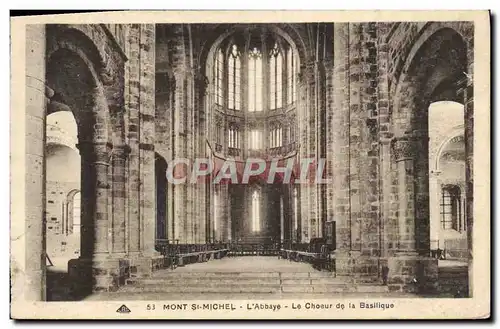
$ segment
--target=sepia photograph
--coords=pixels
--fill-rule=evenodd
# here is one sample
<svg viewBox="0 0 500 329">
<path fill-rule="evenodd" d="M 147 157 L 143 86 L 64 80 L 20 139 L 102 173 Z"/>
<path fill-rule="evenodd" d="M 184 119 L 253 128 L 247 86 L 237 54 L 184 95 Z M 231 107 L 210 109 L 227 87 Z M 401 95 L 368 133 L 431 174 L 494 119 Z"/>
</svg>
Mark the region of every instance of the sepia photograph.
<svg viewBox="0 0 500 329">
<path fill-rule="evenodd" d="M 164 11 L 55 15 L 11 18 L 12 57 L 11 158 L 11 317 L 18 319 L 165 318 L 323 318 L 484 318 L 490 315 L 490 152 L 490 32 L 488 11 L 382 12 L 245 12 L 170 12 Z"/>
</svg>

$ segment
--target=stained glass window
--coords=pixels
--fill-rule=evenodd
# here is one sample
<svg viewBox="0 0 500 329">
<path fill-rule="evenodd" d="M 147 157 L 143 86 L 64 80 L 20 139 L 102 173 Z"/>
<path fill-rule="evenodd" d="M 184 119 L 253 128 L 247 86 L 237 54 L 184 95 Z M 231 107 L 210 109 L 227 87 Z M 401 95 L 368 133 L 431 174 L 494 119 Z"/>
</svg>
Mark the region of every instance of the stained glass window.
<svg viewBox="0 0 500 329">
<path fill-rule="evenodd" d="M 256 130 L 251 130 L 249 133 L 249 149 L 256 150 L 261 149 L 263 140 L 262 139 L 262 132 L 258 130 L 254 129 Z"/>
<path fill-rule="evenodd" d="M 217 104 L 222 106 L 223 104 L 223 88 L 224 74 L 223 76 L 224 70 L 224 57 L 221 49 L 220 48 L 217 52 L 215 63 L 214 81 L 215 89 L 215 99 Z"/>
<path fill-rule="evenodd" d="M 296 74 L 297 66 L 295 57 L 292 48 L 290 47 L 287 51 L 287 103 L 290 104 L 295 102 L 296 100 Z"/>
<path fill-rule="evenodd" d="M 271 51 L 270 56 L 269 75 L 270 73 L 270 109 L 276 109 L 282 107 L 282 62 L 283 62 L 282 58 L 281 53 L 277 44 L 276 43 Z"/>
<path fill-rule="evenodd" d="M 257 48 L 253 48 L 249 53 L 248 74 L 248 109 L 250 112 L 263 111 L 262 104 L 262 56 L 261 52 Z"/>
<path fill-rule="evenodd" d="M 237 127 L 230 127 L 229 130 L 228 142 L 228 146 L 231 148 L 240 148 L 239 133 L 239 131 Z"/>
<path fill-rule="evenodd" d="M 235 110 L 240 110 L 241 96 L 240 88 L 241 88 L 240 74 L 241 68 L 241 63 L 240 54 L 237 46 L 233 45 L 230 52 L 229 56 L 228 69 L 228 108 Z"/>
</svg>

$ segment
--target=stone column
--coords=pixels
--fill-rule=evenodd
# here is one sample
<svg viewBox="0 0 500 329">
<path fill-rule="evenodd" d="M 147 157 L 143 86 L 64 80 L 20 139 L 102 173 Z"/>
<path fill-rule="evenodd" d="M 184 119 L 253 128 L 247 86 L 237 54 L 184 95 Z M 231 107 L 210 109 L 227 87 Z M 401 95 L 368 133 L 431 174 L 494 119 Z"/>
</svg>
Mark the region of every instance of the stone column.
<svg viewBox="0 0 500 329">
<path fill-rule="evenodd" d="M 333 156 L 333 188 L 334 194 L 333 198 L 335 222 L 336 222 L 336 237 L 337 253 L 349 252 L 351 244 L 350 209 L 349 192 L 350 187 L 349 164 L 349 88 L 347 79 L 349 74 L 348 59 L 348 23 L 334 23 L 334 61 L 333 88 L 334 90 L 332 116 L 332 126 L 331 130 L 332 140 L 331 144 Z"/>
<path fill-rule="evenodd" d="M 398 245 L 397 249 L 399 253 L 416 254 L 415 233 L 415 199 L 413 146 L 411 140 L 406 136 L 393 139 L 393 147 L 397 165 L 398 185 L 398 199 L 399 203 L 398 212 Z"/>
<path fill-rule="evenodd" d="M 112 195 L 113 199 L 112 226 L 112 253 L 123 255 L 126 251 L 126 220 L 127 216 L 126 203 L 126 164 L 128 156 L 130 152 L 130 147 L 125 144 L 123 145 L 114 146 L 112 162 L 113 170 L 113 184 Z"/>
<path fill-rule="evenodd" d="M 110 188 L 108 181 L 108 169 L 110 162 L 112 147 L 111 143 L 99 143 L 87 141 L 82 141 L 77 145 L 81 155 L 82 163 L 82 189 L 81 193 L 82 197 L 81 218 L 81 258 L 87 260 L 108 256 L 108 192 Z"/>
<path fill-rule="evenodd" d="M 381 245 L 380 245 L 382 257 L 387 257 L 390 249 L 393 249 L 392 241 L 390 241 L 390 233 L 391 229 L 390 225 L 391 209 L 391 186 L 392 186 L 390 158 L 391 148 L 391 139 L 389 134 L 382 134 L 380 138 L 380 162 L 381 184 L 381 196 L 382 202 L 380 203 L 381 219 L 380 227 L 381 231 Z"/>
<path fill-rule="evenodd" d="M 155 192 L 155 170 L 154 166 L 155 158 L 154 152 L 155 134 L 155 31 L 156 29 L 154 24 L 141 24 L 140 29 L 139 49 L 140 59 L 140 78 L 139 76 L 140 87 L 139 120 L 140 124 L 139 135 L 140 142 L 139 147 L 140 151 L 141 191 L 141 248 L 143 255 L 151 256 L 155 255 L 155 230 L 156 222 L 155 201 L 156 197 Z"/>
<path fill-rule="evenodd" d="M 438 267 L 437 260 L 429 257 L 423 254 L 419 255 L 417 248 L 417 220 L 421 222 L 423 218 L 417 217 L 416 206 L 417 206 L 416 193 L 423 193 L 423 191 L 417 191 L 417 183 L 423 179 L 427 180 L 427 177 L 422 175 L 421 170 L 415 171 L 416 152 L 419 148 L 419 136 L 405 135 L 393 139 L 393 149 L 397 167 L 398 187 L 398 244 L 396 254 L 388 260 L 388 284 L 391 291 L 430 293 L 435 291 L 437 286 Z M 421 181 L 419 186 L 426 186 Z M 420 207 L 424 207 L 423 203 Z"/>
<path fill-rule="evenodd" d="M 126 113 L 128 116 L 128 143 L 131 150 L 128 159 L 127 196 L 128 210 L 128 219 L 127 228 L 128 232 L 127 239 L 127 252 L 130 256 L 139 254 L 140 250 L 140 224 L 141 210 L 140 206 L 142 197 L 140 193 L 141 178 L 140 173 L 140 135 L 139 107 L 140 93 L 140 29 L 141 24 L 133 24 L 129 30 L 128 36 L 129 58 L 127 62 L 127 70 L 128 81 L 126 81 L 126 89 L 128 101 L 128 108 Z"/>
<path fill-rule="evenodd" d="M 25 221 L 12 226 L 11 235 L 18 238 L 11 241 L 11 248 L 18 250 L 26 250 L 24 255 L 16 253 L 16 258 L 12 260 L 12 284 L 13 296 L 22 296 L 24 291 L 24 299 L 30 301 L 42 301 L 46 299 L 45 284 L 45 264 L 46 260 L 45 247 L 45 164 L 44 158 L 45 144 L 45 117 L 48 98 L 54 93 L 45 86 L 45 60 L 46 34 L 44 25 L 26 25 L 26 78 L 25 99 L 26 103 L 25 124 L 25 192 L 24 196 L 25 200 L 24 216 L 15 219 Z M 17 158 L 14 152 L 13 150 L 13 159 Z"/>
</svg>

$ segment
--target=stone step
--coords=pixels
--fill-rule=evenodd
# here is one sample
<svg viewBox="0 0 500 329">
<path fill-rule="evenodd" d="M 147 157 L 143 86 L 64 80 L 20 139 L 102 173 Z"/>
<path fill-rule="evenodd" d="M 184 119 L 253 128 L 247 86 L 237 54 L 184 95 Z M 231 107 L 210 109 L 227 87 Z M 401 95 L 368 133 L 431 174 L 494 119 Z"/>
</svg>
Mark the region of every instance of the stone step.
<svg viewBox="0 0 500 329">
<path fill-rule="evenodd" d="M 203 278 L 145 278 L 136 280 L 132 279 L 127 280 L 127 284 L 152 285 L 184 285 L 201 284 L 213 286 L 217 285 L 236 284 L 245 284 L 249 285 L 253 284 L 257 285 L 262 284 L 280 284 L 281 280 L 278 278 L 212 278 Z"/>
<path fill-rule="evenodd" d="M 181 285 L 200 284 L 213 285 L 236 284 L 271 284 L 294 285 L 334 284 L 346 284 L 347 282 L 341 279 L 336 278 L 304 279 L 286 279 L 275 277 L 262 277 L 258 278 L 250 277 L 219 277 L 221 278 L 213 277 L 186 277 L 182 278 L 174 277 L 165 277 L 161 278 L 157 277 L 151 277 L 153 278 L 128 279 L 126 284 L 153 285 L 176 285 L 183 284 Z"/>
<path fill-rule="evenodd" d="M 178 272 L 174 271 L 158 271 L 153 274 L 153 278 L 174 278 L 178 279 L 191 278 L 270 278 L 293 279 L 305 279 L 309 278 L 313 279 L 318 278 L 336 278 L 335 273 L 329 272 L 296 272 L 298 273 L 290 272 Z"/>
<path fill-rule="evenodd" d="M 187 272 L 165 271 L 159 271 L 155 273 L 154 272 L 153 277 L 158 278 L 174 278 L 178 279 L 191 278 L 247 278 L 279 278 L 280 276 L 278 272 Z"/>
<path fill-rule="evenodd" d="M 384 293 L 389 292 L 389 290 L 388 286 L 372 284 L 358 284 L 349 289 L 353 292 L 366 293 Z"/>
<path fill-rule="evenodd" d="M 126 292 L 163 292 L 167 293 L 171 292 L 174 293 L 180 292 L 187 293 L 218 293 L 222 294 L 225 293 L 275 293 L 280 292 L 280 285 L 276 284 L 256 285 L 258 284 L 250 285 L 234 284 L 216 285 L 213 286 L 209 285 L 199 284 L 197 285 L 144 285 L 146 286 L 134 285 L 125 286 L 119 291 Z"/>
<path fill-rule="evenodd" d="M 344 293 L 348 292 L 367 293 L 384 293 L 389 291 L 387 286 L 377 285 L 359 285 L 351 286 L 347 284 L 255 284 L 188 284 L 169 285 L 164 283 L 150 284 L 139 284 L 123 286 L 119 291 L 126 292 L 138 292 L 189 293 L 280 293 L 278 292 L 287 293 Z"/>
</svg>

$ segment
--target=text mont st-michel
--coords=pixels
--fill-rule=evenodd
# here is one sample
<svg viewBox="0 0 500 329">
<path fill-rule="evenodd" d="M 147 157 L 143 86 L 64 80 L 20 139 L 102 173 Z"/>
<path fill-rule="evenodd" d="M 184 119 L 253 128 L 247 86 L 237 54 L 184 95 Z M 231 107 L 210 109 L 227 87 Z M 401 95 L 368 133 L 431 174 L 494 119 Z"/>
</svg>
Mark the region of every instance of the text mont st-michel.
<svg viewBox="0 0 500 329">
<path fill-rule="evenodd" d="M 249 302 L 243 305 L 238 305 L 234 303 L 181 303 L 163 304 L 162 309 L 164 311 L 170 311 L 189 310 L 196 311 L 200 310 L 217 311 L 221 310 L 228 311 L 234 311 L 239 309 L 252 310 L 264 310 L 279 311 L 282 309 L 288 309 L 299 310 L 303 309 L 310 310 L 319 310 L 332 309 L 343 310 L 347 308 L 354 309 L 379 309 L 383 310 L 387 309 L 391 309 L 395 307 L 394 303 L 386 302 L 372 302 L 364 301 L 366 302 L 348 303 L 341 302 L 335 303 L 307 302 L 301 303 L 276 303 L 254 302 Z M 148 304 L 148 310 L 155 310 L 155 306 Z"/>
</svg>

